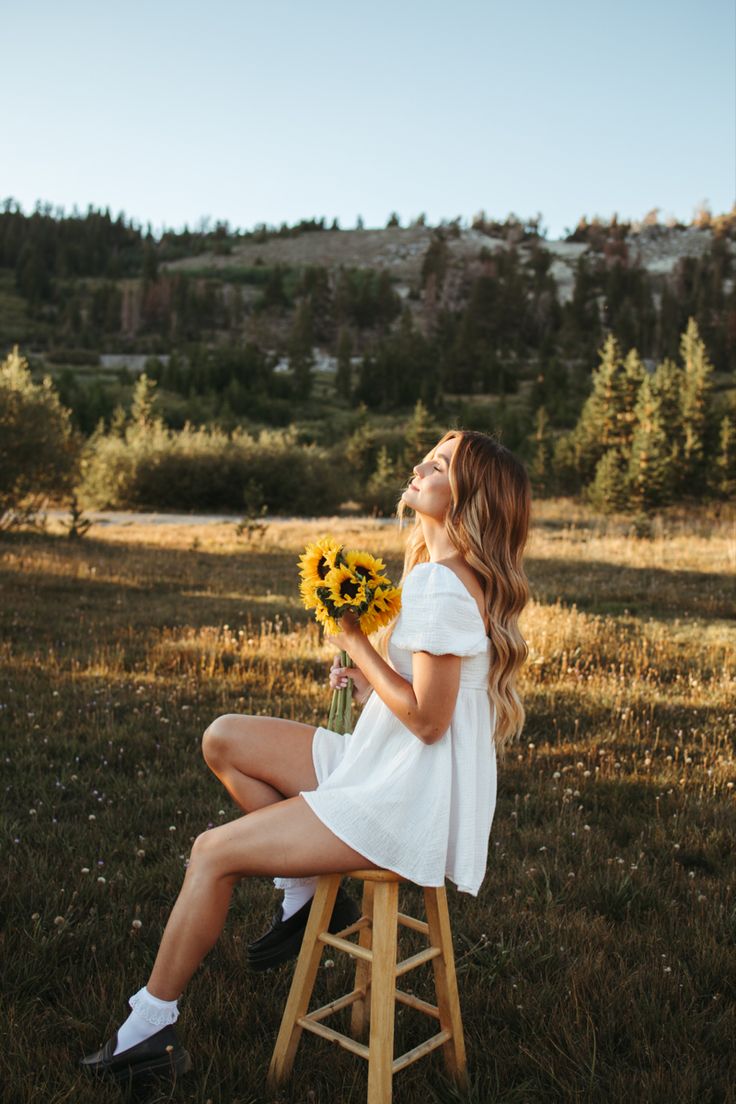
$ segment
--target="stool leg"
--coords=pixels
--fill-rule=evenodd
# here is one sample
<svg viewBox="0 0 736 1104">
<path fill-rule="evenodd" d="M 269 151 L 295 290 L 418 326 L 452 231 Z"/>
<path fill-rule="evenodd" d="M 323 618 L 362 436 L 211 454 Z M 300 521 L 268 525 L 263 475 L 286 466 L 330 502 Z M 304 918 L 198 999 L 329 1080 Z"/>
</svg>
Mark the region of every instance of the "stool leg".
<svg viewBox="0 0 736 1104">
<path fill-rule="evenodd" d="M 355 1001 L 352 1006 L 351 1015 L 351 1034 L 353 1038 L 360 1039 L 365 1033 L 369 1022 L 370 1006 L 371 963 L 359 958 L 356 961 L 354 989 L 365 989 L 366 994 L 365 998 Z M 373 893 L 373 883 L 366 881 L 364 884 L 362 900 L 362 916 L 369 919 L 370 924 L 360 929 L 358 945 L 368 950 L 372 949 Z"/>
<path fill-rule="evenodd" d="M 367 1104 L 390 1104 L 392 1096 L 392 1087 L 397 946 L 398 882 L 376 882 L 374 889 L 373 916 L 373 954 L 372 967 L 368 1087 Z"/>
<path fill-rule="evenodd" d="M 341 878 L 340 874 L 319 876 L 300 952 L 268 1072 L 267 1083 L 269 1090 L 278 1087 L 290 1075 L 295 1055 L 303 1029 L 296 1021 L 306 1014 L 314 985 L 321 956 L 325 945 L 317 940 L 317 936 L 328 928 Z"/>
<path fill-rule="evenodd" d="M 467 1086 L 467 1064 L 452 941 L 451 928 L 447 903 L 446 888 L 442 887 L 424 887 L 425 905 L 431 945 L 441 947 L 441 955 L 433 959 L 435 982 L 441 1029 L 451 1031 L 452 1038 L 442 1047 L 447 1070 L 461 1087 Z"/>
</svg>

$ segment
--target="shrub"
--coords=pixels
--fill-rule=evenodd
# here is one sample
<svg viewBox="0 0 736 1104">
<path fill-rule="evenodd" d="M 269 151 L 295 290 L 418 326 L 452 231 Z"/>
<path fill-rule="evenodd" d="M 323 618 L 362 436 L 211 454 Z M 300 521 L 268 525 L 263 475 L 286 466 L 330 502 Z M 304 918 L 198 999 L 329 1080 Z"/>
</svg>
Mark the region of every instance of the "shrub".
<svg viewBox="0 0 736 1104">
<path fill-rule="evenodd" d="M 126 426 L 123 436 L 95 434 L 90 440 L 85 465 L 84 494 L 91 503 L 99 507 L 138 508 L 205 511 L 243 511 L 245 489 L 254 481 L 260 487 L 262 500 L 269 513 L 309 515 L 335 511 L 347 496 L 339 465 L 329 449 L 312 444 L 298 444 L 294 427 L 283 430 L 262 430 L 257 438 L 238 427 L 229 435 L 221 429 L 206 427 L 193 428 L 188 422 L 179 433 L 168 429 L 157 419 L 147 424 Z"/>
<path fill-rule="evenodd" d="M 8 528 L 17 522 L 32 520 L 46 497 L 61 497 L 70 492 L 78 475 L 78 465 L 81 442 L 70 421 L 70 411 L 63 407 L 50 377 L 46 375 L 40 385 L 34 383 L 26 360 L 16 346 L 0 366 L 0 528 Z"/>
</svg>

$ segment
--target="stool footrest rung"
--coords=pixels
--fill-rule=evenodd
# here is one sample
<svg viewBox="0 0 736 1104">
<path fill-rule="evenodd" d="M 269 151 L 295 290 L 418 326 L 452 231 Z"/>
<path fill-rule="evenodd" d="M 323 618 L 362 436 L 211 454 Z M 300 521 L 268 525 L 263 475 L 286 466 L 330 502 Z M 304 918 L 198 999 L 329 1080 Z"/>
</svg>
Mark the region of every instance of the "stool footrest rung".
<svg viewBox="0 0 736 1104">
<path fill-rule="evenodd" d="M 418 919 L 402 913 L 398 911 L 397 918 L 398 922 L 404 926 L 428 936 L 429 932 L 429 927 L 427 922 Z"/>
<path fill-rule="evenodd" d="M 360 958 L 371 963 L 373 959 L 372 951 L 348 940 L 325 931 L 318 935 L 319 941 L 349 954 L 354 957 Z"/>
<path fill-rule="evenodd" d="M 371 922 L 369 918 L 362 916 L 357 922 L 334 934 L 340 937 L 345 937 L 351 935 L 364 928 L 370 926 Z"/>
<path fill-rule="evenodd" d="M 439 1019 L 440 1015 L 438 1006 L 429 1003 L 411 994 L 405 992 L 397 988 L 395 991 L 395 1000 L 435 1018 Z"/>
<path fill-rule="evenodd" d="M 392 1064 L 392 1073 L 394 1074 L 433 1051 L 451 1039 L 451 1032 L 447 1030 L 443 1030 L 394 1060 Z"/>
<path fill-rule="evenodd" d="M 366 995 L 366 989 L 358 988 L 343 996 L 311 1012 L 305 1014 L 305 1018 L 315 1021 L 319 1021 L 336 1012 L 354 1003 L 355 1001 L 365 999 Z"/>
<path fill-rule="evenodd" d="M 369 1056 L 369 1047 L 319 1022 L 313 1021 L 308 1015 L 297 1019 L 297 1023 L 304 1029 L 333 1042 L 337 1043 L 345 1049 L 367 1060 Z"/>
<path fill-rule="evenodd" d="M 441 954 L 441 947 L 432 946 L 414 955 L 413 955 L 397 964 L 395 977 L 399 977 L 425 963 L 437 957 Z"/>
</svg>

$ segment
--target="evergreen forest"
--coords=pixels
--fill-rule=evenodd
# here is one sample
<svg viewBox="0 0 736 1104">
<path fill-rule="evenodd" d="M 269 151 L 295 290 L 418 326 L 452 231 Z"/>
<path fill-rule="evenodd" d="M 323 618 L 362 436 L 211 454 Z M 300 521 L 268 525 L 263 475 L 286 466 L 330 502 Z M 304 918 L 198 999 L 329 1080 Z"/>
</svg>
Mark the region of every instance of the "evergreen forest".
<svg viewBox="0 0 736 1104">
<path fill-rule="evenodd" d="M 63 439 L 68 481 L 56 479 L 58 494 L 76 486 L 90 505 L 310 512 L 354 504 L 375 513 L 391 513 L 420 453 L 452 424 L 492 432 L 527 462 L 538 495 L 582 494 L 595 509 L 646 514 L 671 503 L 732 497 L 736 476 L 736 210 L 721 216 L 702 209 L 690 225 L 661 225 L 653 212 L 641 223 L 581 219 L 561 242 L 549 242 L 538 218 L 494 221 L 482 213 L 465 225 L 458 218 L 430 228 L 422 217 L 403 229 L 393 214 L 384 230 L 344 229 L 322 218 L 243 232 L 221 223 L 159 234 L 105 210 L 67 213 L 39 204 L 30 215 L 9 199 L 0 208 L 0 389 L 7 444 L 0 452 L 6 510 L 34 486 L 53 494 L 54 478 L 19 478 L 9 458 L 21 393 L 28 409 L 49 409 L 49 389 L 59 398 L 55 416 Z M 284 476 L 294 449 L 309 457 L 309 502 Z M 328 476 L 339 460 L 343 483 Z"/>
</svg>

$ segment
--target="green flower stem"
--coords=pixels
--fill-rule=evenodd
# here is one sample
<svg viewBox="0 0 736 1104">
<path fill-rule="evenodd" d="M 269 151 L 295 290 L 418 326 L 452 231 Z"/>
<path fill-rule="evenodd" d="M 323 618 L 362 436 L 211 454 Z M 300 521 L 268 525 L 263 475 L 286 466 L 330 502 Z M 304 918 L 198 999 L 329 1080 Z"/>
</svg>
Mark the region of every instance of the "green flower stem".
<svg viewBox="0 0 736 1104">
<path fill-rule="evenodd" d="M 352 700 L 353 682 L 352 678 L 348 677 L 346 686 L 342 692 L 344 696 L 343 701 L 343 709 L 340 720 L 341 724 L 340 730 L 343 734 L 352 730 Z M 341 651 L 341 665 L 345 667 L 353 667 L 353 662 L 347 651 Z"/>
<path fill-rule="evenodd" d="M 333 731 L 343 734 L 352 730 L 352 698 L 353 682 L 352 678 L 348 677 L 346 687 L 334 690 L 330 706 L 327 727 Z M 349 667 L 353 665 L 350 657 L 344 649 L 340 654 L 340 666 Z"/>
</svg>

